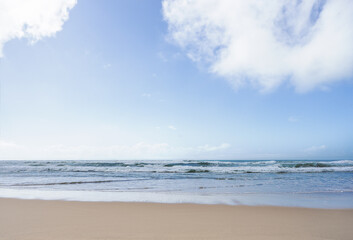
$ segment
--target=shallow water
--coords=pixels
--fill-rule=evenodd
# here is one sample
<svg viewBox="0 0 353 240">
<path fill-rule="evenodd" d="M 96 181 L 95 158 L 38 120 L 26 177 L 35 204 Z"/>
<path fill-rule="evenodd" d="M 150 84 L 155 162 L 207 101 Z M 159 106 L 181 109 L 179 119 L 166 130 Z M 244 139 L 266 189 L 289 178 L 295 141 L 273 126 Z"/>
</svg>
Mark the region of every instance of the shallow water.
<svg viewBox="0 0 353 240">
<path fill-rule="evenodd" d="M 0 197 L 55 199 L 90 201 L 128 201 L 209 203 L 292 206 L 333 208 L 353 208 L 353 160 L 327 161 L 188 161 L 80 161 L 0 161 Z"/>
</svg>

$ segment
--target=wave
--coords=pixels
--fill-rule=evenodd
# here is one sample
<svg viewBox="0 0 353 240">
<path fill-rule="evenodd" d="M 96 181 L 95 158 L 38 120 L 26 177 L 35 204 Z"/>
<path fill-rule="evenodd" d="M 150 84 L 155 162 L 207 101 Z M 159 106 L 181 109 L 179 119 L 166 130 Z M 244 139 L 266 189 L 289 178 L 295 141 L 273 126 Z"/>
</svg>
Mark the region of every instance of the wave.
<svg viewBox="0 0 353 240">
<path fill-rule="evenodd" d="M 146 165 L 148 165 L 148 163 L 141 162 L 137 163 L 133 163 L 115 162 L 89 162 L 87 163 L 79 163 L 73 164 L 73 166 L 88 167 L 143 167 Z"/>
<path fill-rule="evenodd" d="M 185 172 L 187 173 L 207 173 L 211 171 L 207 170 L 202 170 L 194 169 L 190 169 Z"/>
<path fill-rule="evenodd" d="M 292 168 L 290 167 L 298 168 L 316 167 L 318 168 L 325 167 L 331 167 L 334 165 L 330 164 L 322 163 L 308 162 L 310 163 L 301 163 L 285 164 L 281 164 L 281 167 L 287 167 Z"/>
<path fill-rule="evenodd" d="M 192 173 L 197 174 L 214 173 L 218 174 L 275 173 L 283 174 L 284 173 L 306 173 L 329 172 L 353 172 L 353 160 L 323 161 L 267 161 L 146 161 L 142 162 L 136 161 L 110 161 L 106 162 L 88 161 L 63 161 L 41 162 L 15 162 L 4 164 L 0 162 L 0 172 L 8 174 L 19 174 L 24 173 L 32 174 L 59 173 L 76 174 L 84 173 L 91 174 L 115 174 L 150 173 L 154 174 L 171 173 Z"/>
<path fill-rule="evenodd" d="M 192 162 L 188 163 L 174 163 L 164 164 L 164 167 L 168 167 L 183 166 L 208 166 L 215 165 L 218 163 L 202 162 Z"/>
<path fill-rule="evenodd" d="M 22 173 L 27 174 L 36 173 L 40 174 L 41 173 L 45 174 L 54 173 L 66 173 L 68 174 L 73 173 L 111 174 L 118 174 L 149 173 L 153 174 L 174 173 L 199 173 L 232 174 L 257 173 L 309 173 L 332 172 L 353 172 L 353 166 L 349 167 L 311 167 L 307 166 L 303 167 L 283 167 L 279 166 L 263 167 L 251 167 L 237 167 L 221 168 L 217 167 L 203 168 L 194 168 L 196 169 L 183 168 L 168 170 L 165 168 L 154 168 L 150 169 L 146 168 L 144 170 L 134 169 L 106 169 L 102 170 L 96 169 L 80 169 L 82 170 L 74 169 L 43 169 L 39 171 L 21 170 L 13 172 L 18 174 Z"/>
<path fill-rule="evenodd" d="M 15 184 L 11 186 L 43 186 L 60 185 L 65 185 L 80 184 L 97 183 L 102 183 L 117 182 L 117 180 L 100 180 L 96 181 L 79 181 L 61 182 L 43 183 L 33 183 Z"/>
<path fill-rule="evenodd" d="M 335 161 L 331 161 L 327 163 L 334 164 L 340 164 L 338 165 L 344 164 L 349 165 L 353 165 L 353 160 L 339 160 Z"/>
</svg>

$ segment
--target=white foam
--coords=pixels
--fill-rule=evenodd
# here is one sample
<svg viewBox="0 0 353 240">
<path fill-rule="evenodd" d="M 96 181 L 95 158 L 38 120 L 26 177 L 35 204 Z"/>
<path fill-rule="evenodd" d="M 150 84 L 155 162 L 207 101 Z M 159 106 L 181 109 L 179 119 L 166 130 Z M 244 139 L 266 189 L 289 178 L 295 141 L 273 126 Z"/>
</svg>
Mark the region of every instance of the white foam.
<svg viewBox="0 0 353 240">
<path fill-rule="evenodd" d="M 128 192 L 82 191 L 57 191 L 51 190 L 46 191 L 33 189 L 0 189 L 0 197 L 5 198 L 30 199 L 51 200 L 81 201 L 98 202 L 141 202 L 164 203 L 184 203 L 207 204 L 217 204 L 236 205 L 241 203 L 232 196 L 228 195 L 209 195 L 193 194 L 171 193 L 143 192 Z"/>
<path fill-rule="evenodd" d="M 83 201 L 86 202 L 139 202 L 162 203 L 183 203 L 206 204 L 244 205 L 261 205 L 284 206 L 300 207 L 323 208 L 353 208 L 353 203 L 350 198 L 338 198 L 334 195 L 330 196 L 326 195 L 324 200 L 321 195 L 305 194 L 244 194 L 231 195 L 219 194 L 215 195 L 187 194 L 175 193 L 127 192 L 71 191 L 51 191 L 35 190 L 1 189 L 0 187 L 0 198 L 34 199 L 47 200 Z"/>
<path fill-rule="evenodd" d="M 353 165 L 353 160 L 340 160 L 336 161 L 331 161 L 327 163 L 334 164 L 346 164 Z M 325 163 L 324 161 L 323 163 Z"/>
</svg>

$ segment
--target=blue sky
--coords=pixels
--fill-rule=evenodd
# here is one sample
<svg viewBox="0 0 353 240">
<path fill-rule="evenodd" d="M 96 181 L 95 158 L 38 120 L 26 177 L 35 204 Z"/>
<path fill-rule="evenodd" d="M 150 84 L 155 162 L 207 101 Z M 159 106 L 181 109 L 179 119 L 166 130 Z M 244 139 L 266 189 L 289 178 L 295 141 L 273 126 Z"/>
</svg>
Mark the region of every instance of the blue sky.
<svg viewBox="0 0 353 240">
<path fill-rule="evenodd" d="M 256 74 L 239 74 L 232 64 L 237 59 L 221 61 L 217 51 L 225 48 L 223 42 L 217 47 L 198 38 L 205 33 L 198 32 L 197 41 L 191 37 L 181 39 L 172 34 L 180 33 L 190 21 L 188 17 L 176 30 L 174 16 L 168 16 L 160 1 L 98 1 L 89 0 L 77 2 L 69 12 L 69 18 L 64 21 L 61 29 L 52 36 L 35 39 L 23 36 L 1 41 L 3 48 L 0 60 L 1 100 L 0 137 L 0 159 L 353 159 L 353 88 L 351 71 L 353 66 L 349 63 L 347 74 L 336 73 L 334 69 L 326 74 L 330 78 L 322 78 L 318 75 L 313 76 L 315 83 L 307 83 L 310 76 L 303 70 L 276 70 L 271 73 L 275 80 L 266 82 L 268 72 L 260 71 L 257 61 L 252 70 Z M 201 53 L 197 46 L 207 46 L 213 48 L 212 56 Z M 352 51 L 351 43 L 345 51 Z"/>
</svg>

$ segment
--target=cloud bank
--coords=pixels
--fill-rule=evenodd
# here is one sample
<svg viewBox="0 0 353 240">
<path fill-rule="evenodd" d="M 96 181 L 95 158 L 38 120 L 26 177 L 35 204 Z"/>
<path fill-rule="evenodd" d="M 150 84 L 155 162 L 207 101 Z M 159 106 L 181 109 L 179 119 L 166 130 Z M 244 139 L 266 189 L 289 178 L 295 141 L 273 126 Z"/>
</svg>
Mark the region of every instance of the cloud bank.
<svg viewBox="0 0 353 240">
<path fill-rule="evenodd" d="M 353 1 L 349 0 L 273 0 L 269 1 L 247 0 L 163 0 L 163 17 L 168 24 L 170 39 L 182 48 L 193 61 L 201 61 L 209 64 L 211 72 L 227 79 L 236 88 L 248 84 L 265 91 L 269 91 L 286 82 L 290 83 L 299 91 L 306 91 L 318 87 L 324 87 L 333 82 L 344 80 L 353 76 Z"/>
<path fill-rule="evenodd" d="M 217 146 L 211 146 L 207 144 L 202 146 L 199 146 L 198 148 L 199 150 L 208 152 L 221 150 L 229 148 L 231 145 L 227 143 L 222 143 L 221 145 Z"/>
<path fill-rule="evenodd" d="M 56 32 L 61 31 L 64 23 L 69 18 L 69 12 L 76 4 L 78 0 L 2 0 L 0 3 L 0 57 L 2 57 L 4 44 L 12 39 L 19 38 L 28 38 L 32 44 L 33 43 L 45 37 L 50 37 L 54 36 Z"/>
<path fill-rule="evenodd" d="M 305 152 L 315 152 L 325 150 L 327 148 L 326 145 L 321 145 L 319 146 L 312 146 L 306 149 L 305 148 Z"/>
<path fill-rule="evenodd" d="M 33 146 L 17 144 L 14 142 L 0 140 L 0 160 L 80 160 L 84 159 L 89 160 L 113 160 L 129 160 L 164 159 L 194 158 L 198 159 L 219 158 L 223 151 L 231 147 L 227 142 L 217 146 L 208 145 L 193 147 L 172 146 L 167 143 L 151 143 L 141 142 L 131 145 L 119 145 L 97 146 L 81 145 L 71 146 L 62 144 L 43 146 Z"/>
</svg>

